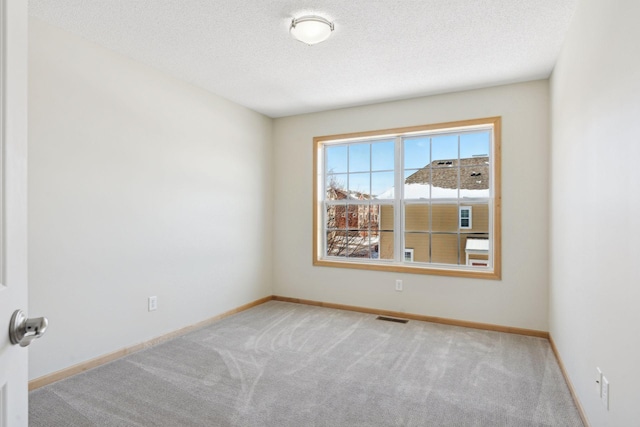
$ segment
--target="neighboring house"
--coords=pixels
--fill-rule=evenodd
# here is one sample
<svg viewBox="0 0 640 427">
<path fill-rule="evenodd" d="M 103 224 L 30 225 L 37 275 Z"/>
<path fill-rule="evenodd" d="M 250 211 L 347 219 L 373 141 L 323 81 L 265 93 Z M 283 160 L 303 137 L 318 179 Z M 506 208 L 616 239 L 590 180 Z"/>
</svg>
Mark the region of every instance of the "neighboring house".
<svg viewBox="0 0 640 427">
<path fill-rule="evenodd" d="M 489 156 L 478 156 L 470 158 L 437 160 L 414 172 L 405 179 L 404 198 L 417 202 L 405 204 L 405 247 L 404 260 L 411 262 L 425 262 L 482 266 L 487 264 L 489 257 L 489 206 L 487 202 L 470 201 L 466 204 L 464 198 L 488 198 L 490 194 L 489 179 L 490 174 Z M 380 259 L 393 259 L 393 207 L 385 204 L 381 209 Z M 382 197 L 393 197 L 394 188 L 384 193 Z"/>
<path fill-rule="evenodd" d="M 328 232 L 327 241 L 327 254 L 335 256 L 346 256 L 348 252 L 351 257 L 376 257 L 379 231 L 379 206 L 372 204 L 348 204 L 349 200 L 360 201 L 372 199 L 371 195 L 355 191 L 348 191 L 332 185 L 327 191 L 327 200 L 344 200 L 346 204 L 333 204 L 328 206 L 326 219 Z"/>
</svg>

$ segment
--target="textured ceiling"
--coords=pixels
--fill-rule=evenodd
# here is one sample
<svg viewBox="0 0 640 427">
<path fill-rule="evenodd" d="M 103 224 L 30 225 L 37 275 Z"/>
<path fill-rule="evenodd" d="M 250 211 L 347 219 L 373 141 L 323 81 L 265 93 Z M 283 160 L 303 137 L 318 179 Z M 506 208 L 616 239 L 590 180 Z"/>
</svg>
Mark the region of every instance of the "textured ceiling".
<svg viewBox="0 0 640 427">
<path fill-rule="evenodd" d="M 271 117 L 290 115 L 543 78 L 550 76 L 578 0 L 223 0 L 29 0 L 30 14 L 129 57 L 150 65 Z M 287 30 L 292 17 L 317 13 L 335 22 L 335 32 L 326 42 L 309 47 L 291 38 Z"/>
</svg>

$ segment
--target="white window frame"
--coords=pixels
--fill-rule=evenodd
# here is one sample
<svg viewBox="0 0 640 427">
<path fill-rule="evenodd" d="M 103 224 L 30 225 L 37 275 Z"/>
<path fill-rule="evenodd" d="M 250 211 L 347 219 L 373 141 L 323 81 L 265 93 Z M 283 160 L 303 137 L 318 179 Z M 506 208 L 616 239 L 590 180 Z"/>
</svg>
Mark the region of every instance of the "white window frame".
<svg viewBox="0 0 640 427">
<path fill-rule="evenodd" d="M 397 129 L 318 137 L 314 138 L 314 207 L 313 264 L 319 266 L 363 269 L 493 279 L 501 279 L 501 215 L 500 174 L 501 117 L 489 118 Z M 420 200 L 404 199 L 403 151 L 402 142 L 405 137 L 436 135 L 449 133 L 460 134 L 490 129 L 492 137 L 490 152 L 490 196 L 481 200 L 463 198 L 461 195 L 449 201 L 458 203 L 458 240 L 462 230 L 472 229 L 472 207 L 466 204 L 479 203 L 488 203 L 489 211 L 489 237 L 490 244 L 489 259 L 486 267 L 470 267 L 464 263 L 464 254 L 460 259 L 460 251 L 465 251 L 459 246 L 459 264 L 441 264 L 405 261 L 404 234 L 404 205 L 424 202 Z M 326 256 L 326 246 L 325 215 L 327 205 L 338 202 L 324 200 L 325 194 L 324 147 L 338 144 L 367 143 L 395 139 L 395 189 L 400 189 L 394 199 L 375 199 L 375 204 L 368 200 L 349 200 L 349 205 L 392 205 L 394 209 L 394 259 L 383 259 L 375 258 L 351 258 Z M 460 211 L 469 208 L 469 227 L 461 227 Z M 447 199 L 429 199 L 428 203 L 439 202 L 447 202 Z M 381 208 L 375 215 L 381 215 Z"/>
</svg>

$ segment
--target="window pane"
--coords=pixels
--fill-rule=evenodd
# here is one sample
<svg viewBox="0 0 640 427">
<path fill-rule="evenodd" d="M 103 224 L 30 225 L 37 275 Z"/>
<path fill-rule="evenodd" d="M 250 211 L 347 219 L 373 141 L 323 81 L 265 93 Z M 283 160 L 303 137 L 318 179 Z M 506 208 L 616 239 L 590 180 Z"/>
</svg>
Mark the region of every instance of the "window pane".
<svg viewBox="0 0 640 427">
<path fill-rule="evenodd" d="M 394 234 L 391 230 L 391 232 L 380 232 L 379 255 L 380 259 L 394 260 Z"/>
<path fill-rule="evenodd" d="M 416 138 L 404 138 L 404 169 L 420 169 L 428 166 L 430 162 L 430 137 L 420 137 Z"/>
<path fill-rule="evenodd" d="M 341 213 L 340 210 L 344 211 L 346 207 L 339 205 L 326 205 L 325 225 L 327 230 L 332 230 L 340 228 L 339 225 L 339 217 Z"/>
<path fill-rule="evenodd" d="M 405 233 L 405 241 L 404 245 L 405 251 L 405 256 L 404 258 L 405 262 L 430 262 L 429 255 L 429 245 L 430 235 L 426 233 Z M 407 260 L 408 249 L 412 250 L 413 261 Z"/>
<path fill-rule="evenodd" d="M 347 205 L 346 210 L 346 228 L 351 230 L 358 229 L 358 205 Z"/>
<path fill-rule="evenodd" d="M 460 197 L 490 197 L 489 185 L 490 173 L 490 168 L 482 163 L 479 166 L 463 167 L 460 170 L 460 180 L 461 186 L 460 193 Z M 467 161 L 467 160 L 475 162 L 479 160 L 482 161 L 484 158 L 475 158 L 473 159 L 464 159 L 463 162 Z"/>
<path fill-rule="evenodd" d="M 490 134 L 487 130 L 482 132 L 467 134 L 462 134 L 460 137 L 460 157 L 461 159 L 477 157 L 483 157 L 488 160 L 490 153 Z"/>
<path fill-rule="evenodd" d="M 346 257 L 347 251 L 347 235 L 345 231 L 330 231 L 326 233 L 326 239 L 327 256 L 337 256 Z"/>
<path fill-rule="evenodd" d="M 346 217 L 347 207 L 346 205 L 335 205 L 327 207 L 327 227 L 331 224 L 330 228 L 337 229 L 346 229 L 347 219 Z"/>
<path fill-rule="evenodd" d="M 368 206 L 368 217 L 369 223 L 365 225 L 368 229 L 370 240 L 370 256 L 373 260 L 379 258 L 379 253 L 380 227 L 379 223 L 381 212 L 381 205 L 373 205 Z"/>
<path fill-rule="evenodd" d="M 379 222 L 379 226 L 381 231 L 390 231 L 394 230 L 394 207 L 391 205 L 381 205 L 380 208 Z"/>
<path fill-rule="evenodd" d="M 380 259 L 394 259 L 394 209 L 392 205 L 381 205 L 380 208 L 380 217 L 379 215 L 380 222 L 379 253 Z"/>
<path fill-rule="evenodd" d="M 458 208 L 457 204 L 433 204 L 431 208 L 432 212 L 431 222 L 432 220 L 432 231 L 441 232 L 458 232 Z"/>
<path fill-rule="evenodd" d="M 370 144 L 350 144 L 349 147 L 349 172 L 368 172 L 370 169 Z"/>
<path fill-rule="evenodd" d="M 431 197 L 430 192 L 430 168 L 424 168 L 419 170 L 405 170 L 404 175 L 404 199 L 428 199 Z"/>
<path fill-rule="evenodd" d="M 448 264 L 458 264 L 458 234 L 432 234 L 432 245 L 431 250 L 433 263 Z"/>
<path fill-rule="evenodd" d="M 363 253 L 367 250 L 368 244 L 368 237 L 362 236 L 358 230 L 350 230 L 346 232 L 347 257 L 356 257 L 363 258 Z"/>
<path fill-rule="evenodd" d="M 349 176 L 349 185 L 350 197 L 361 199 L 370 199 L 370 173 L 350 173 Z"/>
<path fill-rule="evenodd" d="M 373 172 L 371 176 L 372 183 L 371 192 L 374 198 L 381 199 L 393 199 L 394 195 L 394 172 Z"/>
<path fill-rule="evenodd" d="M 377 240 L 372 243 L 370 234 L 369 234 L 368 230 L 358 230 L 351 233 L 349 255 L 347 256 L 354 258 L 364 258 L 368 259 L 372 257 L 373 247 L 377 242 Z"/>
<path fill-rule="evenodd" d="M 405 205 L 405 231 L 429 231 L 429 205 L 416 205 L 412 204 L 410 205 Z"/>
<path fill-rule="evenodd" d="M 363 206 L 363 224 L 361 228 L 366 228 L 370 231 L 372 236 L 377 238 L 379 229 L 380 205 L 371 204 L 373 205 L 369 205 Z"/>
<path fill-rule="evenodd" d="M 394 170 L 395 163 L 394 147 L 395 143 L 392 139 L 391 141 L 377 142 L 371 144 L 372 156 L 372 171 L 390 170 Z"/>
<path fill-rule="evenodd" d="M 347 198 L 347 174 L 337 174 L 335 175 L 327 175 L 326 180 L 326 200 L 343 200 Z"/>
<path fill-rule="evenodd" d="M 347 146 L 327 146 L 325 150 L 326 152 L 326 173 L 343 173 L 347 172 Z"/>
<path fill-rule="evenodd" d="M 458 136 L 454 134 L 455 135 L 446 135 L 434 137 L 432 139 L 432 163 L 433 167 L 451 167 L 457 165 L 458 153 Z"/>
<path fill-rule="evenodd" d="M 434 168 L 431 170 L 432 176 L 432 187 L 431 198 L 435 199 L 438 198 L 458 198 L 458 175 L 459 169 L 455 166 L 450 168 Z"/>
</svg>

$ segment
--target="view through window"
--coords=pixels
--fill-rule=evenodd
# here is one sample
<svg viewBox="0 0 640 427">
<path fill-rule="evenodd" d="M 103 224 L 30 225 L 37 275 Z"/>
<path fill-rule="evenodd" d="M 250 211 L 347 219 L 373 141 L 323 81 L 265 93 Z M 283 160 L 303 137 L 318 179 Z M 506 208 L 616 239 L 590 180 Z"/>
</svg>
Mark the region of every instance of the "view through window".
<svg viewBox="0 0 640 427">
<path fill-rule="evenodd" d="M 499 278 L 500 262 L 500 227 L 499 196 L 500 158 L 500 117 L 384 131 L 315 138 L 315 216 L 314 263 L 320 265 L 493 278 Z"/>
</svg>

